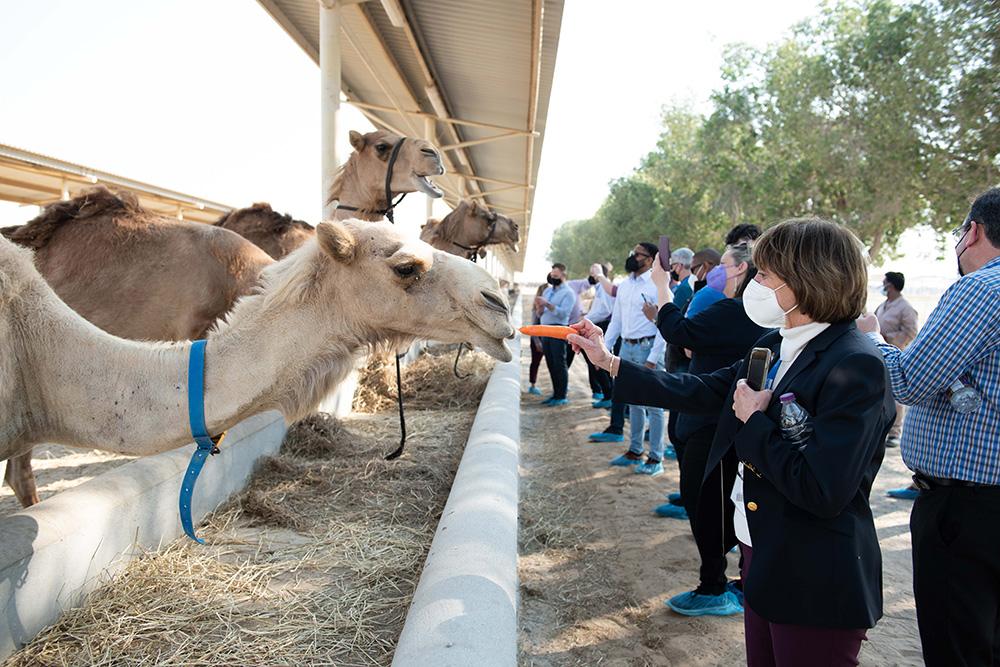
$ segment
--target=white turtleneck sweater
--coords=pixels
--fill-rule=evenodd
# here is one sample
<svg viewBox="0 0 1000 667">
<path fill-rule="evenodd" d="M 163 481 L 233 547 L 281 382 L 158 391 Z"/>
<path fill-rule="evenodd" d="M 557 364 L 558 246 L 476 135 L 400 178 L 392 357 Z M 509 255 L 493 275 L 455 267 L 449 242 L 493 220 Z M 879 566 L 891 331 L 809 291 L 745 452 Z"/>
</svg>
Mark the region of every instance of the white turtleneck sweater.
<svg viewBox="0 0 1000 667">
<path fill-rule="evenodd" d="M 780 363 L 772 384 L 772 389 L 778 385 L 786 372 L 793 364 L 801 352 L 809 342 L 829 327 L 831 323 L 813 322 L 792 328 L 781 328 L 779 332 L 782 338 L 780 350 Z M 731 497 L 735 505 L 734 520 L 735 533 L 740 542 L 748 546 L 752 546 L 751 538 L 746 516 L 743 494 L 743 483 L 744 467 L 740 462 Z"/>
</svg>

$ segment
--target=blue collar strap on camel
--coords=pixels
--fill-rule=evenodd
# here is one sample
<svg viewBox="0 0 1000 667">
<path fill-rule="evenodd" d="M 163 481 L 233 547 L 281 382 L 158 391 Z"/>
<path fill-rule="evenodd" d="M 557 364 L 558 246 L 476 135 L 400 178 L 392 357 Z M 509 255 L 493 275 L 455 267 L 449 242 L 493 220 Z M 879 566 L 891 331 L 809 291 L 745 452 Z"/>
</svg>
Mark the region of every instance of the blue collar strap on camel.
<svg viewBox="0 0 1000 667">
<path fill-rule="evenodd" d="M 193 491 L 198 477 L 209 454 L 213 455 L 219 453 L 218 445 L 222 440 L 224 433 L 213 437 L 209 436 L 205 422 L 204 411 L 204 383 L 205 351 L 207 340 L 198 340 L 193 342 L 190 352 L 188 375 L 188 408 L 191 433 L 197 445 L 189 464 L 182 483 L 179 500 L 180 519 L 185 533 L 193 540 L 204 545 L 204 540 L 197 537 L 194 531 L 191 511 Z"/>
</svg>

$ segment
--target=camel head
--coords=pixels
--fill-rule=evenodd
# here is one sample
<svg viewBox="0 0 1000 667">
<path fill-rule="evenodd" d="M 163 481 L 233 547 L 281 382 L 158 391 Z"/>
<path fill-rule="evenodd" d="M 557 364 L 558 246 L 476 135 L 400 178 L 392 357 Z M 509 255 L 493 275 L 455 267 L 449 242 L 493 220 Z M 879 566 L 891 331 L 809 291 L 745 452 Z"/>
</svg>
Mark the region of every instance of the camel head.
<svg viewBox="0 0 1000 667">
<path fill-rule="evenodd" d="M 350 131 L 350 141 L 354 151 L 345 167 L 353 167 L 357 172 L 356 179 L 368 188 L 372 188 L 383 194 L 390 159 L 395 147 L 401 140 L 405 139 L 393 164 L 390 188 L 393 194 L 420 192 L 436 199 L 444 194 L 428 177 L 443 175 L 445 171 L 441 153 L 434 145 L 425 140 L 401 136 L 384 130 L 380 130 L 364 134 L 354 131 Z"/>
<path fill-rule="evenodd" d="M 495 243 L 501 244 L 507 247 L 513 252 L 517 252 L 519 240 L 519 229 L 517 223 L 509 217 L 499 213 L 477 200 L 463 200 L 455 212 L 463 216 L 461 224 L 468 230 L 468 238 L 478 238 L 489 239 L 490 244 Z"/>
<path fill-rule="evenodd" d="M 387 339 L 398 345 L 422 339 L 451 343 L 470 343 L 500 361 L 509 361 L 513 356 L 504 341 L 514 335 L 509 316 L 509 306 L 495 279 L 484 269 L 463 259 L 435 249 L 420 240 L 408 236 L 390 224 L 350 220 L 320 223 L 316 230 L 316 261 L 321 265 L 317 281 L 321 289 L 354 295 L 350 302 L 355 312 L 331 312 L 331 317 L 352 320 L 368 342 Z M 338 306 L 342 311 L 346 302 L 340 297 Z"/>
</svg>

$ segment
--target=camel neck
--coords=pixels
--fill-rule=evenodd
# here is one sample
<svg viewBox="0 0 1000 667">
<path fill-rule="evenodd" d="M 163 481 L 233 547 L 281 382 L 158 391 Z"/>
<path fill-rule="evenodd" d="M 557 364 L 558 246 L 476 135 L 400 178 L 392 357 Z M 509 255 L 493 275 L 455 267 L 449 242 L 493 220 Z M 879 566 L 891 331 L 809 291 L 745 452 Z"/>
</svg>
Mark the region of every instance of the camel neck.
<svg viewBox="0 0 1000 667">
<path fill-rule="evenodd" d="M 117 339 L 78 317 L 52 294 L 51 307 L 32 319 L 33 330 L 45 332 L 54 343 L 25 361 L 36 379 L 31 386 L 45 387 L 44 395 L 28 396 L 21 413 L 29 416 L 30 426 L 0 445 L 9 454 L 19 447 L 46 441 L 133 455 L 150 455 L 190 443 L 187 384 L 190 343 L 147 343 Z M 365 343 L 347 330 L 358 330 L 345 316 L 335 330 L 315 325 L 321 316 L 306 304 L 288 305 L 282 300 L 267 298 L 267 293 L 245 298 L 231 314 L 231 322 L 209 336 L 206 355 L 205 396 L 206 423 L 211 434 L 220 433 L 253 414 L 274 408 L 282 412 L 289 421 L 305 416 L 351 370 L 354 354 Z M 295 340 L 289 345 L 289 331 L 295 332 Z"/>
<path fill-rule="evenodd" d="M 359 175 L 354 167 L 353 162 L 349 161 L 345 167 L 345 171 L 340 177 L 340 190 L 334 197 L 339 204 L 355 208 L 358 210 L 337 209 L 334 214 L 334 219 L 341 220 L 354 218 L 369 221 L 381 221 L 388 204 L 385 200 L 384 191 L 384 184 L 377 186 L 363 184 Z"/>
</svg>

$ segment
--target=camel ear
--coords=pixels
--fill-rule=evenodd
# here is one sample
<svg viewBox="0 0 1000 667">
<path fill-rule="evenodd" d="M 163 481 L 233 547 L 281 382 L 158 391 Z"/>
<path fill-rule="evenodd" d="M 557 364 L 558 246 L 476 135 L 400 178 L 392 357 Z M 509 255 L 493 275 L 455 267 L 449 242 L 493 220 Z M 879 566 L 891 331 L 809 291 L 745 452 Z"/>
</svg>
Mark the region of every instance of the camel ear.
<svg viewBox="0 0 1000 667">
<path fill-rule="evenodd" d="M 365 139 L 363 135 L 357 131 L 351 130 L 349 134 L 350 142 L 352 146 L 357 152 L 361 152 L 365 146 Z"/>
<path fill-rule="evenodd" d="M 355 260 L 356 250 L 356 241 L 350 230 L 343 224 L 333 221 L 327 221 L 319 224 L 316 228 L 316 236 L 321 249 L 336 260 L 348 264 Z"/>
</svg>

